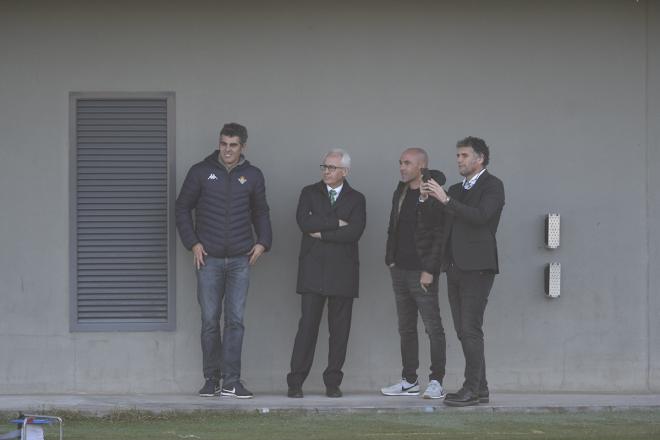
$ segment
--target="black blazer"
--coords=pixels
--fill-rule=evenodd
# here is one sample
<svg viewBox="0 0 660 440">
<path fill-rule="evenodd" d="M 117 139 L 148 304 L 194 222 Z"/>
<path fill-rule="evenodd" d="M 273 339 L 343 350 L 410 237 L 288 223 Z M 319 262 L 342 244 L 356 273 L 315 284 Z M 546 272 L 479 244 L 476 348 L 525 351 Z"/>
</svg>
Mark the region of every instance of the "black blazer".
<svg viewBox="0 0 660 440">
<path fill-rule="evenodd" d="M 486 171 L 479 177 L 476 183 L 464 196 L 463 200 L 459 202 L 463 191 L 461 182 L 449 187 L 448 194 L 451 200 L 445 207 L 445 235 L 443 249 L 443 255 L 447 255 L 447 247 L 451 242 L 451 254 L 454 262 L 462 270 L 489 270 L 499 274 L 496 234 L 505 200 L 503 182 Z M 449 261 L 443 261 L 443 271 L 447 269 Z"/>
<path fill-rule="evenodd" d="M 351 297 L 357 297 L 359 289 L 359 260 L 358 243 L 366 224 L 366 198 L 359 192 L 355 190 L 345 181 L 334 206 L 331 206 L 326 185 L 321 181 L 302 189 L 297 208 L 296 219 L 302 234 L 298 268 L 297 293 L 313 293 Z M 321 232 L 322 239 L 313 238 L 308 233 Z M 339 219 L 346 221 L 349 225 L 339 228 Z"/>
</svg>

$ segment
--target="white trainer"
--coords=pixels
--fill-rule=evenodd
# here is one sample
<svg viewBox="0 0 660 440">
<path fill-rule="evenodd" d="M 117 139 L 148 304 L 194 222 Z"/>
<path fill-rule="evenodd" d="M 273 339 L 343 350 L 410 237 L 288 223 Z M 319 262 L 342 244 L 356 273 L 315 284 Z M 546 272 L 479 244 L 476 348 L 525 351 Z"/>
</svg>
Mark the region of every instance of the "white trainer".
<svg viewBox="0 0 660 440">
<path fill-rule="evenodd" d="M 407 380 L 403 379 L 400 382 L 384 388 L 381 388 L 381 394 L 388 396 L 415 396 L 419 395 L 420 388 L 417 380 L 415 383 L 409 383 Z"/>
<path fill-rule="evenodd" d="M 423 399 L 437 399 L 444 398 L 446 394 L 441 384 L 436 380 L 431 380 L 428 385 L 423 395 Z"/>
</svg>

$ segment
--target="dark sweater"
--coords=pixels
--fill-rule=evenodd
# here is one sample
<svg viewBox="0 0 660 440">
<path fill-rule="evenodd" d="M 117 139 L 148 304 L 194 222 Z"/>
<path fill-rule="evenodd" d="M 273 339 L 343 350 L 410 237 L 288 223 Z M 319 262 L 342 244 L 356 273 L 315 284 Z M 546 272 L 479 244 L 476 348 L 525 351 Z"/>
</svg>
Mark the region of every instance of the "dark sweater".
<svg viewBox="0 0 660 440">
<path fill-rule="evenodd" d="M 417 206 L 420 193 L 419 189 L 412 189 L 408 188 L 399 213 L 397 240 L 394 257 L 394 261 L 397 267 L 407 270 L 422 270 L 421 263 L 417 250 L 415 234 L 417 223 Z"/>
</svg>

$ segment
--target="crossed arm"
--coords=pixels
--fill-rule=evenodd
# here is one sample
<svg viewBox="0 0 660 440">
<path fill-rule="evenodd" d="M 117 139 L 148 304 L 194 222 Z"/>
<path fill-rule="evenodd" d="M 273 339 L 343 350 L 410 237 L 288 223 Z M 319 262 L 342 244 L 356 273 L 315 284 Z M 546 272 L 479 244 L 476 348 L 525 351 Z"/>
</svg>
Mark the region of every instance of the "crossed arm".
<svg viewBox="0 0 660 440">
<path fill-rule="evenodd" d="M 351 211 L 347 218 L 340 219 L 334 211 L 322 212 L 316 212 L 313 208 L 311 199 L 308 193 L 303 191 L 300 196 L 296 215 L 297 221 L 301 231 L 317 239 L 328 241 L 343 243 L 358 241 L 362 234 L 366 225 L 366 203 L 364 197 L 360 195 L 360 198 Z"/>
</svg>

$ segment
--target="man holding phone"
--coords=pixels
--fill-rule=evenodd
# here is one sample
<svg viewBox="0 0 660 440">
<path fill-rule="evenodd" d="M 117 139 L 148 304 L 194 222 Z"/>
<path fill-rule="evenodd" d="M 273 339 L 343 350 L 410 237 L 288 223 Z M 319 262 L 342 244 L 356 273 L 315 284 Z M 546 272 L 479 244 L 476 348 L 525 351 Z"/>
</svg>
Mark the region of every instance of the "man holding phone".
<svg viewBox="0 0 660 440">
<path fill-rule="evenodd" d="M 442 269 L 447 275 L 448 296 L 455 329 L 462 346 L 465 359 L 465 380 L 459 392 L 447 394 L 444 404 L 451 406 L 469 406 L 489 402 L 490 395 L 486 375 L 483 325 L 485 309 L 495 276 L 499 271 L 496 234 L 505 201 L 504 187 L 501 180 L 488 172 L 486 168 L 489 162 L 490 150 L 484 140 L 476 137 L 468 137 L 457 142 L 456 154 L 459 173 L 463 178 L 462 182 L 452 185 L 447 192 L 441 186 L 444 182 L 430 180 L 423 185 L 422 191 L 429 196 L 428 200 L 436 200 L 444 205 L 446 231 L 443 238 Z"/>
<path fill-rule="evenodd" d="M 393 195 L 386 249 L 386 264 L 390 269 L 396 303 L 403 369 L 401 381 L 381 389 L 382 394 L 389 396 L 419 395 L 420 389 L 417 373 L 419 365 L 419 346 L 417 328 L 418 313 L 421 317 L 430 340 L 431 368 L 428 385 L 423 395 L 426 399 L 438 399 L 444 397 L 442 382 L 445 373 L 446 353 L 445 335 L 439 311 L 438 294 L 438 279 L 441 262 L 442 230 L 444 221 L 442 207 L 437 200 L 429 198 L 423 205 L 424 215 L 418 215 L 421 208 L 420 191 L 424 174 L 431 175 L 428 169 L 428 155 L 423 148 L 413 147 L 405 150 L 399 160 L 401 179 Z M 442 173 L 436 172 L 435 177 L 439 179 Z"/>
</svg>

